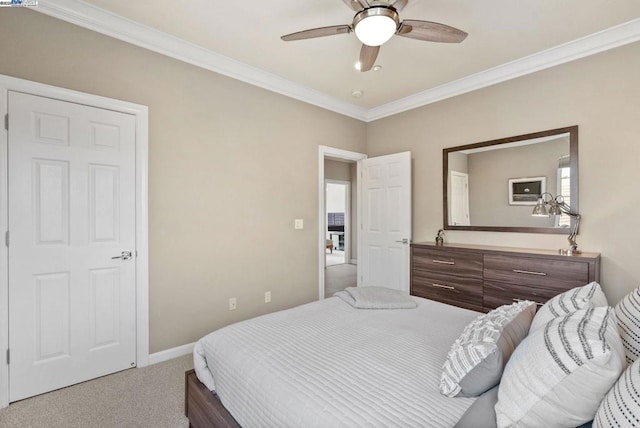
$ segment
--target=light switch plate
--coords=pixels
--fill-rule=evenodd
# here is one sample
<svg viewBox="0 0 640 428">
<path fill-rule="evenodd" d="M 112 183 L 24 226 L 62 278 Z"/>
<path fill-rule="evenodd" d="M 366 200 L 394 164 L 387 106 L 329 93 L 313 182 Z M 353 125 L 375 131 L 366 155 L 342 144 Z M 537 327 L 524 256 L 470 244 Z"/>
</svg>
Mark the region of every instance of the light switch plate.
<svg viewBox="0 0 640 428">
<path fill-rule="evenodd" d="M 303 219 L 295 219 L 294 224 L 294 228 L 297 229 L 304 229 L 304 224 Z"/>
</svg>

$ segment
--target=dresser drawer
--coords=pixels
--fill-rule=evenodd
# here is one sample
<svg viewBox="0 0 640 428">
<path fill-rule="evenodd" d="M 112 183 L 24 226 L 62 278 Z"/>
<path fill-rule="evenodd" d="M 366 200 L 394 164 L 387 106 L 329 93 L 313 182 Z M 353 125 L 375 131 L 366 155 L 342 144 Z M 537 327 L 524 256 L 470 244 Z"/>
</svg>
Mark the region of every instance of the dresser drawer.
<svg viewBox="0 0 640 428">
<path fill-rule="evenodd" d="M 536 302 L 540 306 L 556 295 L 566 291 L 566 289 L 551 287 L 541 287 L 525 286 L 495 282 L 491 281 L 484 281 L 484 290 L 483 303 L 485 310 L 493 309 L 503 305 L 510 304 L 520 300 L 528 300 Z"/>
<path fill-rule="evenodd" d="M 538 258 L 518 256 L 484 255 L 484 281 L 496 282 L 524 286 L 549 287 L 563 291 L 575 287 L 584 285 L 589 282 L 589 264 L 576 261 Z"/>
<path fill-rule="evenodd" d="M 483 307 L 483 285 L 482 280 L 468 280 L 461 282 L 453 280 L 445 275 L 437 274 L 429 274 L 418 271 L 414 271 L 412 276 L 411 293 L 413 295 L 461 307 L 478 311 L 482 311 Z"/>
<path fill-rule="evenodd" d="M 441 251 L 423 248 L 413 247 L 412 269 L 428 272 L 450 275 L 454 275 L 458 278 L 477 279 L 482 279 L 483 255 L 473 253 Z"/>
</svg>

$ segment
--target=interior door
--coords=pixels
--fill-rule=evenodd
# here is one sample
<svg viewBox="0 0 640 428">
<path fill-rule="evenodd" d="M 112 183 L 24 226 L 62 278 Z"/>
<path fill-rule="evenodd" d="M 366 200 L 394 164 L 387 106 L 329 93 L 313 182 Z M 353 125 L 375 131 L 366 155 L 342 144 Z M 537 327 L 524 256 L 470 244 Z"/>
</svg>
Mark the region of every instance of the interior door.
<svg viewBox="0 0 640 428">
<path fill-rule="evenodd" d="M 449 224 L 457 226 L 470 226 L 469 204 L 468 174 L 455 171 L 451 171 L 451 177 L 449 182 L 451 187 L 450 202 L 450 215 Z"/>
<path fill-rule="evenodd" d="M 361 249 L 359 255 L 359 286 L 380 286 L 409 292 L 409 276 L 411 229 L 411 152 L 404 152 L 390 155 L 370 158 L 359 161 L 361 170 L 362 184 Z"/>
<path fill-rule="evenodd" d="M 135 299 L 135 118 L 127 114 L 10 91 L 8 99 L 9 113 L 9 232 L 10 402 L 132 367 L 136 365 Z"/>
</svg>

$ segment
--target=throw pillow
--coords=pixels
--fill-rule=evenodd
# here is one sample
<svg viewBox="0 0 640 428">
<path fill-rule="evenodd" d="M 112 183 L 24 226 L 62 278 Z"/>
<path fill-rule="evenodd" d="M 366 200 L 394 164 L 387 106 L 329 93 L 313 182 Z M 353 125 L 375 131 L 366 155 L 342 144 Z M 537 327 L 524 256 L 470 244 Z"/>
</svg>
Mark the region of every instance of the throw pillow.
<svg viewBox="0 0 640 428">
<path fill-rule="evenodd" d="M 603 400 L 596 414 L 593 425 L 594 428 L 607 428 L 636 427 L 640 426 L 640 360 L 636 360 L 620 377 L 616 383 Z"/>
<path fill-rule="evenodd" d="M 602 400 L 625 367 L 624 353 L 613 309 L 608 306 L 581 310 L 566 316 L 554 319 L 545 326 L 531 333 L 514 352 L 506 367 L 500 384 L 496 414 L 498 427 L 575 427 L 592 420 Z"/>
<path fill-rule="evenodd" d="M 524 301 L 510 305 L 505 305 L 477 318 L 465 327 L 461 335 L 452 346 L 444 365 L 441 377 L 440 392 L 445 395 L 451 397 L 459 396 L 470 397 L 478 396 L 499 383 L 506 363 L 516 347 L 528 334 L 530 324 L 535 313 L 536 303 L 528 301 Z"/>
<path fill-rule="evenodd" d="M 608 302 L 601 288 L 600 284 L 594 281 L 584 286 L 574 288 L 558 295 L 554 297 L 544 304 L 538 311 L 531 325 L 532 332 L 545 325 L 550 321 L 555 318 L 567 315 L 578 310 L 594 307 L 608 306 Z"/>
<path fill-rule="evenodd" d="M 622 299 L 615 308 L 616 316 L 617 317 L 619 330 L 625 350 L 627 362 L 630 364 L 640 358 L 640 288 L 637 288 Z"/>
</svg>

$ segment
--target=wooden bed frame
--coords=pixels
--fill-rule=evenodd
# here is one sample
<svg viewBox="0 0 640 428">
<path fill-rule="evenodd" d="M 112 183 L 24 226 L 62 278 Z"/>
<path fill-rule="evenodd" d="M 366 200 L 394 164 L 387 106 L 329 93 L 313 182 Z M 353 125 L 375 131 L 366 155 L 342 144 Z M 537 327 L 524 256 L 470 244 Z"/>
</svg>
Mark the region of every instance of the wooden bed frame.
<svg viewBox="0 0 640 428">
<path fill-rule="evenodd" d="M 240 428 L 240 426 L 218 399 L 217 395 L 213 393 L 203 384 L 198 380 L 194 370 L 185 371 L 185 415 L 189 420 L 189 427 L 194 428 Z"/>
</svg>

